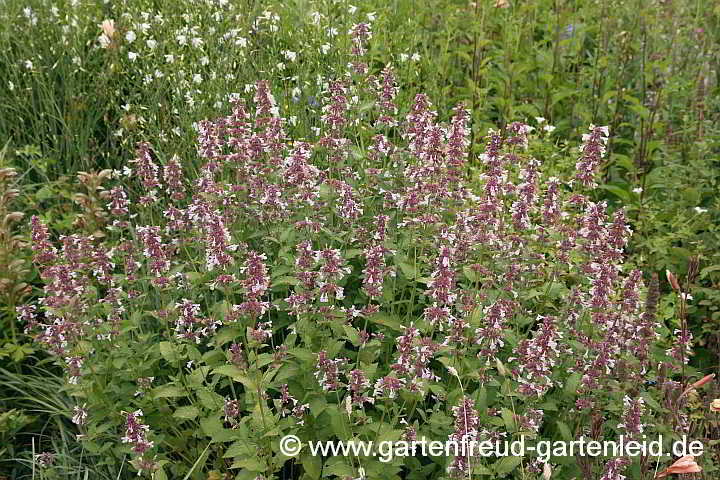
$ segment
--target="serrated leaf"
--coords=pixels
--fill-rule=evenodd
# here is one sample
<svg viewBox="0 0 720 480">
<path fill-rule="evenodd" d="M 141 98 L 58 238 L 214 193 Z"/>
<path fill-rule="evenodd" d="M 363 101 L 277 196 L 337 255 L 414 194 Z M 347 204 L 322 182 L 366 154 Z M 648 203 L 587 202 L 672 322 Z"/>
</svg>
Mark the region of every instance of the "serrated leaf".
<svg viewBox="0 0 720 480">
<path fill-rule="evenodd" d="M 175 364 L 178 361 L 179 357 L 176 346 L 170 342 L 166 341 L 163 341 L 158 344 L 161 356 L 169 363 Z"/>
<path fill-rule="evenodd" d="M 391 315 L 387 313 L 382 312 L 378 312 L 370 317 L 369 320 L 370 322 L 385 326 L 394 330 L 401 331 L 401 320 L 397 316 Z"/>
<path fill-rule="evenodd" d="M 183 419 L 187 420 L 191 420 L 195 418 L 199 415 L 199 409 L 194 406 L 184 406 L 176 409 L 172 416 L 175 418 Z"/>
<path fill-rule="evenodd" d="M 498 474 L 506 474 L 514 470 L 520 464 L 522 460 L 522 456 L 508 456 L 504 457 L 493 465 L 493 470 Z"/>
<path fill-rule="evenodd" d="M 197 390 L 196 394 L 199 400 L 203 407 L 207 409 L 212 411 L 220 409 L 224 405 L 224 400 L 222 396 L 214 392 L 210 391 L 206 389 Z"/>
<path fill-rule="evenodd" d="M 186 390 L 174 384 L 165 384 L 167 385 L 162 385 L 153 389 L 150 394 L 150 397 L 154 399 L 163 398 L 185 397 L 187 394 Z"/>
<path fill-rule="evenodd" d="M 572 434 L 569 427 L 563 421 L 559 420 L 556 423 L 557 427 L 562 439 L 565 441 L 570 441 L 574 438 L 572 438 Z"/>
<path fill-rule="evenodd" d="M 320 456 L 310 455 L 304 455 L 301 461 L 305 473 L 309 478 L 314 479 L 319 479 L 322 471 L 322 460 Z"/>
<path fill-rule="evenodd" d="M 573 396 L 577 395 L 577 390 L 583 377 L 579 373 L 575 372 L 568 377 L 569 378 L 565 381 L 564 390 L 565 395 L 569 396 Z"/>
<path fill-rule="evenodd" d="M 230 468 L 240 468 L 248 470 L 254 472 L 265 472 L 267 467 L 267 466 L 256 457 L 249 457 L 234 461 Z"/>
<path fill-rule="evenodd" d="M 255 381 L 245 375 L 244 372 L 234 365 L 224 365 L 214 369 L 211 374 L 218 374 L 222 375 L 227 376 L 240 383 L 250 390 L 254 392 L 258 391 L 257 385 Z"/>
<path fill-rule="evenodd" d="M 501 413 L 502 418 L 507 432 L 513 433 L 512 432 L 516 431 L 516 423 L 512 411 L 507 408 L 502 408 Z"/>
</svg>

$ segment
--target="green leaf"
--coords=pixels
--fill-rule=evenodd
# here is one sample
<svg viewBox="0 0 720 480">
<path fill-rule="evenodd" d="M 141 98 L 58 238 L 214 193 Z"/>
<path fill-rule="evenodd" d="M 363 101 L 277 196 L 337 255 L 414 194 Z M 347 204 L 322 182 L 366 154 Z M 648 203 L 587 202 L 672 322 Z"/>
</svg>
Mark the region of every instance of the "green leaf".
<svg viewBox="0 0 720 480">
<path fill-rule="evenodd" d="M 179 360 L 179 355 L 176 346 L 170 342 L 166 341 L 163 341 L 158 344 L 161 356 L 169 363 L 174 364 Z"/>
<path fill-rule="evenodd" d="M 252 455 L 254 449 L 247 441 L 243 440 L 238 440 L 229 446 L 223 455 L 223 458 L 229 458 L 243 456 L 247 456 Z"/>
<path fill-rule="evenodd" d="M 502 408 L 501 413 L 502 418 L 507 432 L 511 433 L 516 431 L 517 427 L 516 428 L 516 423 L 514 419 L 512 411 L 507 408 Z"/>
<path fill-rule="evenodd" d="M 564 388 L 564 392 L 566 396 L 573 396 L 577 395 L 577 390 L 580 384 L 582 377 L 580 373 L 574 372 L 568 378 L 565 383 Z"/>
<path fill-rule="evenodd" d="M 556 423 L 557 427 L 562 439 L 565 441 L 571 441 L 573 438 L 572 434 L 568 426 L 562 421 L 557 419 Z"/>
<path fill-rule="evenodd" d="M 720 265 L 713 265 L 703 268 L 700 272 L 700 278 L 703 279 L 709 274 L 720 270 Z"/>
<path fill-rule="evenodd" d="M 154 399 L 162 398 L 166 398 L 183 397 L 188 395 L 185 389 L 173 384 L 166 384 L 155 388 L 150 392 L 150 397 Z"/>
<path fill-rule="evenodd" d="M 626 202 L 630 202 L 630 193 L 626 190 L 618 186 L 609 184 L 601 185 L 598 187 L 610 192 L 614 194 Z"/>
<path fill-rule="evenodd" d="M 649 406 L 655 410 L 655 411 L 664 413 L 666 410 L 653 398 L 651 394 L 647 392 L 642 392 L 641 396 Z"/>
<path fill-rule="evenodd" d="M 206 389 L 197 390 L 196 394 L 202 406 L 211 411 L 216 411 L 220 409 L 224 404 L 224 400 L 222 396 L 216 393 Z"/>
<path fill-rule="evenodd" d="M 313 479 L 319 479 L 321 474 L 322 468 L 322 460 L 320 456 L 308 455 L 304 455 L 301 463 L 304 469 L 306 475 Z"/>
<path fill-rule="evenodd" d="M 323 469 L 323 473 L 325 477 L 335 476 L 341 478 L 349 477 L 353 478 L 356 473 L 352 467 L 346 463 L 349 460 L 344 457 L 338 456 L 336 457 L 332 457 L 328 459 Z"/>
<path fill-rule="evenodd" d="M 397 331 L 401 331 L 401 321 L 399 317 L 382 312 L 378 312 L 370 317 L 369 320 L 370 322 L 385 326 Z"/>
<path fill-rule="evenodd" d="M 508 457 L 503 457 L 500 461 L 496 462 L 493 466 L 494 471 L 498 474 L 503 475 L 508 473 L 514 470 L 522 461 L 522 457 L 518 456 L 506 456 Z"/>
<path fill-rule="evenodd" d="M 271 288 L 280 286 L 295 285 L 299 285 L 300 281 L 296 278 L 291 276 L 282 276 L 273 280 L 271 284 Z"/>
<path fill-rule="evenodd" d="M 193 406 L 184 406 L 176 409 L 172 416 L 175 418 L 183 419 L 187 420 L 191 420 L 195 418 L 199 415 L 199 411 L 197 407 Z"/>
<path fill-rule="evenodd" d="M 414 266 L 414 265 L 407 261 L 396 259 L 395 264 L 399 266 L 402 272 L 405 277 L 411 280 L 417 278 L 417 271 Z"/>
<path fill-rule="evenodd" d="M 248 470 L 254 472 L 265 472 L 267 467 L 267 466 L 256 457 L 250 457 L 242 459 L 235 460 L 230 468 L 240 468 Z"/>
<path fill-rule="evenodd" d="M 254 380 L 251 379 L 244 374 L 244 372 L 234 365 L 224 365 L 214 369 L 211 373 L 227 376 L 240 383 L 244 385 L 248 389 L 254 392 L 258 391 L 257 385 Z"/>
</svg>

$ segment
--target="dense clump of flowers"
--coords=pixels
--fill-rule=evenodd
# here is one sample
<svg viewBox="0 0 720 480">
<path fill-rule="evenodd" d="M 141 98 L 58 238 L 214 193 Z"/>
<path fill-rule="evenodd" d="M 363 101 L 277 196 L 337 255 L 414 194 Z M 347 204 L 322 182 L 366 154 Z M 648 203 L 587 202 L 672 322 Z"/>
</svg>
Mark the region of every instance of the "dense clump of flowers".
<svg viewBox="0 0 720 480">
<path fill-rule="evenodd" d="M 122 341 L 145 316 L 132 315 L 135 311 L 150 312 L 160 324 L 174 321 L 174 332 L 161 331 L 163 359 L 186 355 L 187 378 L 223 390 L 221 396 L 201 395 L 185 415 L 218 404 L 210 416 L 203 411 L 202 430 L 223 419 L 248 438 L 267 427 L 301 429 L 310 406 L 336 403 L 354 429 L 374 424 L 381 408 L 399 418 L 406 438 L 416 438 L 427 413 L 455 420 L 449 439 L 463 445 L 469 440 L 505 438 L 496 421 L 513 422 L 522 433 L 541 434 L 554 401 L 548 398 L 572 374 L 576 383 L 565 405 L 589 412 L 608 400 L 598 392 L 615 391 L 617 381 L 635 385 L 655 368 L 650 355 L 657 332 L 658 281 L 652 276 L 647 301 L 642 306 L 642 272 L 623 268 L 622 259 L 631 232 L 623 209 L 608 214 L 608 205 L 586 196 L 605 151 L 608 127 L 593 127 L 583 138 L 575 173 L 548 177 L 544 163 L 532 156 L 533 128 L 519 121 L 488 131 L 475 173 L 468 175 L 471 150 L 470 111 L 457 104 L 448 122 L 442 123 L 427 94 L 416 94 L 408 113 L 399 114 L 394 71 L 387 65 L 378 77 L 366 77 L 370 25 L 359 23 L 351 27 L 353 73 L 323 85 L 323 108 L 313 138 L 292 141 L 268 80 L 245 87 L 246 99 L 232 98 L 228 116 L 196 123 L 197 153 L 203 162 L 195 179 L 186 179 L 178 157 L 170 158 L 161 172 L 150 144 L 140 143 L 133 163 L 143 195 L 131 203 L 123 186 L 110 189 L 105 208 L 118 219 L 110 233 L 122 239 L 114 248 L 106 248 L 100 238 L 77 234 L 60 237 L 61 250 L 54 246 L 48 229 L 35 217 L 31 220 L 34 258 L 45 284 L 45 296 L 35 305 L 19 306 L 18 316 L 41 343 L 63 360 L 73 389 L 91 388 L 94 351 Z M 635 389 L 626 399 L 617 429 L 634 437 L 645 433 L 643 396 Z M 140 456 L 152 448 L 139 410 L 127 416 L 125 441 Z M 484 399 L 504 396 L 508 385 L 519 407 L 510 412 L 489 405 L 482 412 L 475 411 L 475 394 L 495 390 Z M 660 386 L 668 395 L 667 410 L 683 406 L 682 383 L 663 377 Z M 681 330 L 667 354 L 681 365 L 687 362 L 691 337 Z M 449 474 L 463 477 L 471 472 L 470 458 L 462 452 L 450 461 Z M 602 479 L 622 479 L 625 458 L 606 462 Z M 142 372 L 132 372 L 141 390 L 131 401 L 140 402 L 154 390 Z M 72 421 L 84 426 L 91 408 L 75 408 Z M 688 428 L 688 417 L 679 412 L 673 417 L 677 431 Z M 443 365 L 461 388 L 445 389 Z M 678 367 L 668 361 L 657 370 L 672 372 Z M 600 435 L 602 422 L 593 420 L 592 433 Z M 358 109 L 368 96 L 376 108 Z M 366 119 L 370 128 L 353 130 Z"/>
</svg>

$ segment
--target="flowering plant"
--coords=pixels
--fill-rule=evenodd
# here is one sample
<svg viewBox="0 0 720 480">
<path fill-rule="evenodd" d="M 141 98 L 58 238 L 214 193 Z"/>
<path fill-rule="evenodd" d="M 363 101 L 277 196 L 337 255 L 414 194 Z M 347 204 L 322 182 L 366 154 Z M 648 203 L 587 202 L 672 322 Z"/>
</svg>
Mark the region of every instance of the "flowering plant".
<svg viewBox="0 0 720 480">
<path fill-rule="evenodd" d="M 192 176 L 176 157 L 164 161 L 150 143 L 140 143 L 125 180 L 104 191 L 109 225 L 105 236 L 73 234 L 56 239 L 36 216 L 31 219 L 34 260 L 44 283 L 44 298 L 17 310 L 28 331 L 67 368 L 68 390 L 79 402 L 72 415 L 88 451 L 116 470 L 127 455 L 135 469 L 161 479 L 202 471 L 231 474 L 244 479 L 290 476 L 358 478 L 430 478 L 492 476 L 623 479 L 626 473 L 636 479 L 656 469 L 651 457 L 551 457 L 548 464 L 522 457 L 396 457 L 385 463 L 373 457 L 316 457 L 306 452 L 293 461 L 279 449 L 278 440 L 289 433 L 303 440 L 472 440 L 609 439 L 665 433 L 667 443 L 692 428 L 685 409 L 690 336 L 672 333 L 656 319 L 659 280 L 623 266 L 624 249 L 631 234 L 623 211 L 593 200 L 596 173 L 612 131 L 592 124 L 577 151 L 574 173 L 556 177 L 531 152 L 539 138 L 530 126 L 517 121 L 488 132 L 479 162 L 470 165 L 470 114 L 459 104 L 447 123 L 440 122 L 428 96 L 420 93 L 403 116 L 394 102 L 398 91 L 391 65 L 372 75 L 367 56 L 372 29 L 365 23 L 352 26 L 352 61 L 348 73 L 327 83 L 316 135 L 289 141 L 286 122 L 267 81 L 257 81 L 249 99 L 233 98 L 229 115 L 196 123 L 199 172 Z"/>
</svg>

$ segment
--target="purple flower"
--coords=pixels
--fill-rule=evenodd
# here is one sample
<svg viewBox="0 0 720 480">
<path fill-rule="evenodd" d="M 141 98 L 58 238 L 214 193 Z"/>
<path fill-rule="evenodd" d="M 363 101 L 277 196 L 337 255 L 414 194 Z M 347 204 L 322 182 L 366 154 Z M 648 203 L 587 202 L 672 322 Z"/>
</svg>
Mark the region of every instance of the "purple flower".
<svg viewBox="0 0 720 480">
<path fill-rule="evenodd" d="M 34 262 L 40 265 L 48 265 L 56 259 L 57 255 L 57 250 L 49 241 L 49 236 L 47 227 L 43 224 L 42 224 L 37 216 L 33 215 L 31 218 L 32 232 L 32 244 L 33 258 Z"/>
<path fill-rule="evenodd" d="M 124 215 L 128 213 L 128 209 L 129 203 L 127 195 L 124 190 L 122 186 L 114 186 L 110 191 L 110 196 L 111 200 L 108 204 L 108 208 L 109 208 L 112 214 L 117 216 Z"/>
<path fill-rule="evenodd" d="M 454 477 L 462 477 L 468 475 L 470 470 L 469 460 L 470 448 L 470 442 L 478 441 L 478 428 L 480 424 L 478 415 L 475 410 L 473 401 L 469 396 L 464 396 L 459 406 L 452 407 L 453 414 L 455 419 L 454 423 L 455 429 L 453 433 L 449 436 L 449 441 L 456 442 L 460 455 L 455 456 L 448 468 L 448 473 Z"/>
<path fill-rule="evenodd" d="M 347 359 L 339 358 L 332 360 L 328 357 L 327 352 L 323 350 L 317 354 L 317 359 L 315 376 L 323 390 L 328 391 L 334 391 L 342 388 L 343 384 L 340 380 L 340 367 L 346 364 Z"/>
<path fill-rule="evenodd" d="M 644 399 L 640 397 L 633 399 L 626 394 L 623 399 L 624 410 L 623 415 L 623 421 L 618 424 L 618 429 L 624 430 L 629 438 L 633 438 L 637 439 L 644 432 L 645 426 L 642 422 L 642 417 L 645 410 L 644 403 Z"/>
<path fill-rule="evenodd" d="M 179 157 L 175 154 L 164 168 L 163 178 L 167 185 L 166 192 L 173 200 L 181 200 L 185 198 L 184 175 L 182 167 L 179 161 Z"/>
<path fill-rule="evenodd" d="M 594 177 L 595 169 L 599 166 L 602 159 L 605 155 L 609 132 L 608 127 L 597 127 L 591 124 L 589 128 L 591 134 L 583 134 L 582 139 L 583 143 L 580 147 L 581 156 L 576 165 L 576 178 L 585 186 L 591 188 L 595 187 Z"/>
<path fill-rule="evenodd" d="M 121 439 L 122 443 L 128 443 L 132 444 L 132 451 L 139 455 L 143 455 L 145 452 L 153 447 L 154 442 L 147 440 L 147 433 L 149 430 L 149 426 L 142 424 L 139 419 L 143 414 L 142 410 L 138 410 L 131 413 L 127 413 L 126 424 L 126 434 Z"/>
<path fill-rule="evenodd" d="M 630 460 L 624 457 L 619 457 L 611 460 L 606 463 L 604 468 L 603 473 L 599 480 L 624 480 L 627 478 L 621 474 L 630 463 Z"/>
</svg>

